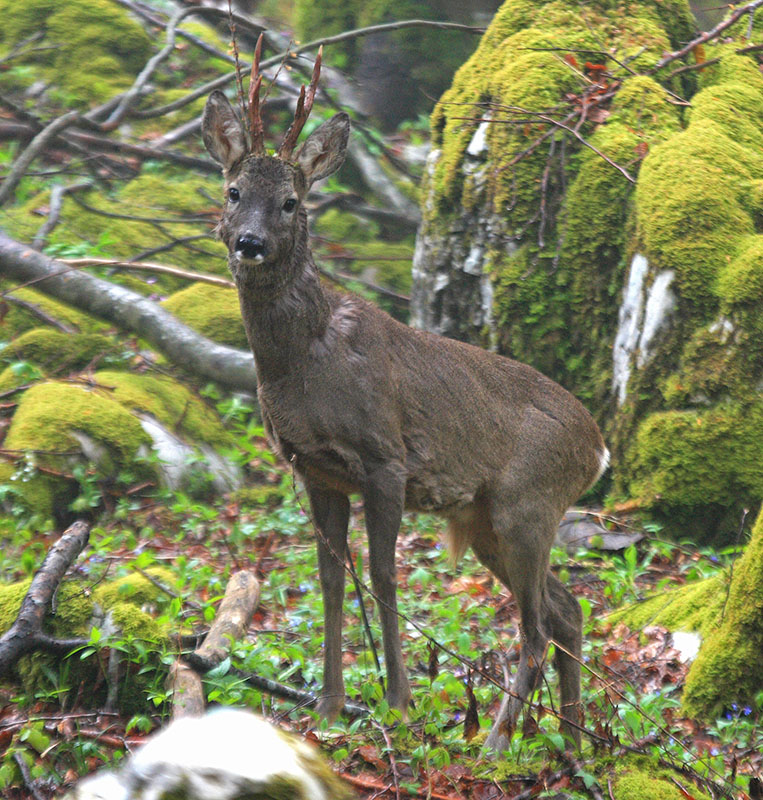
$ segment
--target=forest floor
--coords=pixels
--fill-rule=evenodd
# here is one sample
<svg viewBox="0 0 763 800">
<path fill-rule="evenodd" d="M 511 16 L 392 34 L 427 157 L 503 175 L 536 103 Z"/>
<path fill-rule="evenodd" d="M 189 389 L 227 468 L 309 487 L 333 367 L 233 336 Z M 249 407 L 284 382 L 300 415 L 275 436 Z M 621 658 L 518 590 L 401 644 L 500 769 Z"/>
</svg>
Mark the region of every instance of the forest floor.
<svg viewBox="0 0 763 800">
<path fill-rule="evenodd" d="M 441 523 L 433 517 L 406 517 L 398 544 L 399 604 L 405 617 L 401 624 L 416 705 L 406 723 L 386 708 L 367 633 L 380 642 L 371 596 L 360 588 L 371 626 L 364 626 L 356 590 L 349 584 L 345 608 L 344 671 L 350 699 L 374 707 L 373 715 L 322 727 L 308 711 L 255 688 L 241 676 L 253 673 L 311 692 L 320 686 L 322 611 L 311 522 L 300 499 L 294 500 L 289 476 L 271 471 L 271 482 L 279 481 L 285 499 L 265 512 L 252 513 L 233 500 L 213 507 L 175 495 L 170 502 L 136 501 L 101 520 L 78 567 L 79 577 L 117 575 L 159 567 L 173 576 L 173 587 L 153 614 L 178 631 L 203 630 L 213 616 L 228 574 L 242 568 L 256 571 L 263 590 L 247 638 L 220 667 L 205 677 L 208 704 L 248 706 L 319 745 L 334 768 L 363 798 L 394 797 L 450 798 L 615 797 L 599 765 L 643 754 L 662 767 L 673 767 L 681 797 L 693 798 L 698 787 L 710 794 L 753 798 L 763 762 L 763 728 L 758 710 L 730 705 L 721 718 L 705 724 L 680 716 L 680 692 L 689 666 L 665 629 L 655 626 L 632 632 L 607 620 L 611 611 L 655 592 L 714 574 L 729 563 L 729 556 L 675 545 L 650 537 L 620 553 L 553 551 L 552 566 L 580 601 L 585 617 L 583 669 L 585 728 L 583 753 L 575 757 L 565 754 L 555 717 L 556 693 L 552 668 L 505 760 L 497 765 L 480 757 L 480 746 L 499 702 L 505 671 L 518 658 L 517 612 L 512 596 L 468 555 L 455 571 L 449 564 L 440 539 Z M 3 798 L 54 797 L 83 774 L 130 752 L 167 720 L 169 695 L 163 687 L 167 667 L 181 646 L 167 642 L 159 650 L 125 641 L 94 643 L 104 665 L 111 645 L 124 650 L 126 670 L 144 676 L 142 709 L 124 695 L 107 711 L 98 690 L 60 665 L 35 692 L 8 685 L 0 689 L 0 782 Z M 28 532 L 5 548 L 4 563 L 25 564 L 28 573 L 57 537 Z M 354 507 L 350 549 L 362 588 L 367 557 L 361 507 Z M 20 760 L 28 767 L 19 784 Z"/>
</svg>

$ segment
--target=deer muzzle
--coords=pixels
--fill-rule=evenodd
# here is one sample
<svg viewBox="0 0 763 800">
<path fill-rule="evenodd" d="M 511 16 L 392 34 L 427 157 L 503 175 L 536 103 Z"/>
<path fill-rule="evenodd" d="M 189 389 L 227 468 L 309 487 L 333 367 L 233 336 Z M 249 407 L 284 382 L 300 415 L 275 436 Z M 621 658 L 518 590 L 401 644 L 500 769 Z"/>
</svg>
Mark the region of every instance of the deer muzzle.
<svg viewBox="0 0 763 800">
<path fill-rule="evenodd" d="M 264 240 L 252 235 L 246 234 L 238 237 L 235 244 L 235 253 L 242 259 L 258 264 L 262 263 L 265 259 L 267 252 L 266 244 Z"/>
</svg>

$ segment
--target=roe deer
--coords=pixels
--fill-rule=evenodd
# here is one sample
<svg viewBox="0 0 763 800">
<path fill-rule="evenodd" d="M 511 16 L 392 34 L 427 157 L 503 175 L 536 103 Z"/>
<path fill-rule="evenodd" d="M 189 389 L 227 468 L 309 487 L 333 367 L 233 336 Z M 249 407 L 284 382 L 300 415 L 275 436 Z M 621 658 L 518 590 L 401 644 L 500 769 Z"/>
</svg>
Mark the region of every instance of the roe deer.
<svg viewBox="0 0 763 800">
<path fill-rule="evenodd" d="M 561 696 L 562 729 L 575 744 L 580 744 L 580 663 L 582 616 L 578 603 L 549 570 L 549 552 L 565 510 L 598 479 L 608 463 L 608 452 L 593 418 L 570 393 L 529 366 L 464 343 L 409 328 L 358 297 L 332 291 L 322 286 L 308 243 L 307 215 L 303 203 L 312 183 L 335 172 L 343 163 L 349 135 L 349 116 L 340 112 L 313 132 L 292 157 L 295 141 L 311 108 L 320 67 L 320 55 L 306 96 L 303 86 L 293 124 L 276 156 L 265 153 L 259 109 L 258 45 L 249 92 L 250 144 L 244 125 L 221 91 L 211 93 L 203 115 L 203 139 L 210 154 L 222 165 L 226 198 L 218 232 L 229 250 L 228 262 L 239 291 L 243 320 L 255 359 L 261 410 L 271 444 L 293 465 L 305 484 L 317 528 L 319 570 L 325 608 L 324 683 L 317 710 L 328 719 L 337 716 L 345 700 L 342 672 L 342 609 L 350 493 L 363 495 L 372 584 L 379 603 L 390 705 L 404 712 L 412 698 L 402 658 L 397 619 L 395 549 L 403 509 L 440 513 L 446 519 L 454 561 L 471 545 L 478 559 L 513 593 L 521 614 L 522 650 L 512 693 L 506 695 L 485 747 L 498 753 L 505 748 L 520 711 L 538 683 L 549 640 L 559 643 L 555 653 Z"/>
</svg>

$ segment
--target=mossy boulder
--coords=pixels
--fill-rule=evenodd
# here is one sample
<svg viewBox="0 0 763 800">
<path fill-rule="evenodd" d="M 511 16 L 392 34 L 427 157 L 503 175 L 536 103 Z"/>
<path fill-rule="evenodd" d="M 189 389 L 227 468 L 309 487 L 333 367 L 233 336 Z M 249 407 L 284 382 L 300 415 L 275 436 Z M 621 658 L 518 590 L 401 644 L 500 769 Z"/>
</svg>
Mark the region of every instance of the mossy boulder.
<svg viewBox="0 0 763 800">
<path fill-rule="evenodd" d="M 203 283 L 197 283 L 173 294 L 162 303 L 164 307 L 185 324 L 207 337 L 222 344 L 244 349 L 248 349 L 248 343 L 242 321 L 238 296 L 235 290 Z"/>
<path fill-rule="evenodd" d="M 20 5 L 12 0 L 0 0 L 0 14 L 5 21 L 0 36 L 0 46 L 5 52 L 31 35 L 42 33 L 42 50 L 25 57 L 24 61 L 41 70 L 48 80 L 54 79 L 66 95 L 67 102 L 81 105 L 95 101 L 103 101 L 128 88 L 151 54 L 151 41 L 143 28 L 126 10 L 106 0 L 67 0 L 66 4 L 46 0 L 31 0 Z"/>
<path fill-rule="evenodd" d="M 31 288 L 13 288 L 12 296 L 24 302 L 25 306 L 8 302 L 7 312 L 0 322 L 0 339 L 7 341 L 24 332 L 39 327 L 41 323 L 40 317 L 32 312 L 28 306 L 38 309 L 48 316 L 81 333 L 96 333 L 105 331 L 108 327 L 101 321 Z M 2 285 L 3 292 L 10 289 L 10 285 Z M 10 214 L 14 211 L 10 208 L 6 214 Z"/>
<path fill-rule="evenodd" d="M 99 478 L 114 481 L 123 469 L 134 477 L 157 478 L 174 486 L 184 485 L 191 477 L 192 465 L 186 463 L 196 448 L 200 448 L 209 462 L 204 472 L 227 487 L 236 485 L 238 481 L 232 469 L 216 451 L 233 447 L 234 441 L 215 412 L 178 381 L 162 375 L 137 375 L 115 370 L 102 370 L 94 373 L 91 385 L 46 381 L 29 388 L 20 397 L 4 443 L 7 454 L 15 462 L 0 464 L 0 479 L 15 489 L 15 494 L 31 509 L 45 517 L 63 513 L 80 491 L 74 477 L 78 464 L 96 468 Z M 155 448 L 167 463 L 150 464 L 138 457 L 147 455 Z M 175 465 L 173 458 L 176 454 L 184 463 Z"/>
<path fill-rule="evenodd" d="M 749 543 L 731 571 L 668 591 L 610 615 L 610 622 L 623 622 L 634 631 L 650 624 L 662 625 L 672 631 L 691 631 L 701 634 L 703 641 L 699 654 L 689 670 L 682 699 L 683 712 L 688 716 L 707 719 L 719 715 L 723 709 L 734 704 L 751 704 L 763 685 L 763 667 L 760 656 L 763 646 L 763 512 L 753 528 Z"/>
<path fill-rule="evenodd" d="M 753 57 L 736 53 L 737 41 L 713 44 L 714 65 L 667 80 L 661 73 L 632 75 L 602 54 L 614 52 L 641 73 L 693 35 L 688 4 L 642 1 L 628 3 L 506 0 L 471 58 L 460 70 L 432 114 L 432 146 L 424 183 L 423 220 L 415 253 L 411 319 L 417 326 L 485 345 L 537 367 L 580 397 L 599 420 L 613 454 L 614 495 L 637 498 L 674 533 L 724 540 L 734 533 L 742 504 L 756 508 L 763 497 L 760 471 L 744 462 L 746 457 L 759 460 L 763 447 L 759 410 L 763 371 L 763 245 L 763 78 Z M 601 68 L 608 70 L 599 90 L 613 98 L 588 113 L 579 131 L 592 148 L 537 115 L 574 114 L 581 72 L 600 82 Z M 745 25 L 731 29 L 731 37 L 746 35 Z M 681 106 L 675 94 L 689 98 L 691 106 Z"/>
<path fill-rule="evenodd" d="M 19 360 L 30 361 L 48 370 L 52 369 L 59 371 L 84 366 L 91 362 L 97 357 L 115 355 L 120 351 L 113 339 L 100 334 L 71 334 L 48 328 L 35 328 L 24 333 L 10 343 L 0 353 L 0 358 L 5 361 L 15 361 Z"/>
<path fill-rule="evenodd" d="M 102 580 L 93 587 L 83 581 L 64 581 L 57 590 L 55 611 L 49 611 L 43 623 L 43 631 L 57 638 L 89 638 L 92 627 L 101 630 L 104 644 L 110 636 L 122 641 L 122 646 L 129 648 L 129 641 L 140 640 L 142 649 L 160 650 L 167 644 L 169 632 L 143 609 L 167 600 L 166 596 L 148 577 L 138 574 L 130 574 L 119 578 Z M 59 670 L 61 658 L 35 652 L 21 658 L 16 666 L 17 677 L 29 695 L 60 687 L 52 685 L 50 676 Z M 14 621 L 30 585 L 31 579 L 10 583 L 0 583 L 0 634 L 6 631 Z M 105 695 L 106 688 L 98 679 L 101 671 L 94 658 L 82 660 L 75 656 L 65 661 L 69 685 L 73 688 L 83 682 L 101 684 L 101 692 Z M 143 687 L 140 676 L 128 670 L 120 687 L 119 702 L 123 710 L 144 711 L 148 703 L 140 693 Z M 166 585 L 173 585 L 173 575 L 162 568 L 151 568 L 147 573 L 151 578 Z M 99 702 L 91 691 L 85 696 Z"/>
</svg>

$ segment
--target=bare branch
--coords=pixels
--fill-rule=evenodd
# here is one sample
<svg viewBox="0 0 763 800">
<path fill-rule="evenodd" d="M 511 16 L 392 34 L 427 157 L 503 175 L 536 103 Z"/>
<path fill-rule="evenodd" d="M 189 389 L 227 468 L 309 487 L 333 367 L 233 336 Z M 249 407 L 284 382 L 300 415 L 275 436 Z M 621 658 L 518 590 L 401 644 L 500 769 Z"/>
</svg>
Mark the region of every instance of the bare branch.
<svg viewBox="0 0 763 800">
<path fill-rule="evenodd" d="M 102 130 L 112 130 L 120 123 L 132 106 L 138 99 L 151 76 L 161 63 L 169 57 L 174 49 L 175 45 L 176 27 L 183 18 L 195 12 L 194 7 L 178 10 L 173 16 L 166 28 L 166 45 L 149 60 L 132 85 L 123 95 L 118 105 L 109 117 L 102 125 Z"/>
<path fill-rule="evenodd" d="M 34 577 L 14 623 L 0 639 L 0 676 L 7 676 L 20 656 L 35 649 L 39 637 L 44 635 L 42 631 L 43 620 L 53 596 L 61 580 L 87 543 L 89 535 L 89 525 L 82 521 L 77 521 L 70 526 L 47 554 L 42 565 Z"/>
<path fill-rule="evenodd" d="M 82 268 L 98 266 L 104 266 L 116 269 L 147 272 L 168 275 L 196 282 L 202 282 L 226 288 L 235 288 L 235 284 L 231 281 L 221 277 L 205 273 L 192 272 L 171 266 L 147 262 L 127 262 L 116 259 L 100 258 L 82 258 L 78 259 L 60 259 L 60 263 L 76 268 Z"/>
<path fill-rule="evenodd" d="M 61 131 L 75 122 L 80 116 L 79 111 L 71 111 L 54 120 L 35 136 L 27 147 L 18 157 L 0 189 L 0 206 L 13 196 L 14 190 L 26 172 L 32 162 L 44 149 L 48 143 L 52 139 Z"/>
<path fill-rule="evenodd" d="M 672 62 L 685 56 L 698 46 L 716 38 L 746 14 L 750 14 L 763 5 L 763 0 L 754 0 L 742 6 L 737 6 L 727 18 L 710 30 L 702 33 L 683 47 L 666 55 L 649 70 L 647 74 L 653 74 Z"/>
<path fill-rule="evenodd" d="M 486 29 L 452 23 L 438 22 L 430 20 L 412 19 L 351 30 L 337 35 L 313 40 L 298 47 L 288 49 L 262 62 L 259 68 L 264 69 L 280 63 L 285 58 L 292 58 L 302 53 L 312 51 L 322 45 L 331 44 L 369 35 L 414 27 L 428 27 L 446 30 L 460 30 L 481 35 Z M 185 97 L 171 103 L 142 111 L 134 111 L 132 117 L 143 119 L 157 117 L 183 107 L 201 97 L 205 97 L 216 89 L 220 89 L 235 80 L 235 72 L 231 72 L 205 84 L 192 91 Z M 220 16 L 227 15 L 218 9 L 196 7 L 197 12 Z"/>
<path fill-rule="evenodd" d="M 59 184 L 54 186 L 51 191 L 50 200 L 50 209 L 45 222 L 41 225 L 36 234 L 32 243 L 32 247 L 37 250 L 42 250 L 48 236 L 55 228 L 59 220 L 65 194 L 82 190 L 94 186 L 89 182 L 85 183 L 80 183 L 67 186 Z"/>
<path fill-rule="evenodd" d="M 18 282 L 35 283 L 41 291 L 75 307 L 136 333 L 189 372 L 220 383 L 232 389 L 253 394 L 257 388 L 252 354 L 213 342 L 182 323 L 155 302 L 133 291 L 66 266 L 8 237 L 0 231 L 0 275 Z"/>
</svg>

